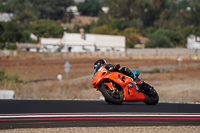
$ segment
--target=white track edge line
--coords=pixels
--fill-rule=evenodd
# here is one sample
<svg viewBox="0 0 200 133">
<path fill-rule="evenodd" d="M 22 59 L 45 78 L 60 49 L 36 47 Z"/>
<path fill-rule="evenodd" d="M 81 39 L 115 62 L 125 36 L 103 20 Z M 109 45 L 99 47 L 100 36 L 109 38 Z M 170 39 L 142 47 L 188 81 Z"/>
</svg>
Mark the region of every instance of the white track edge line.
<svg viewBox="0 0 200 133">
<path fill-rule="evenodd" d="M 113 114 L 115 115 L 19 115 L 15 116 L 17 115 L 3 116 L 1 114 L 0 119 L 5 118 L 56 118 L 58 117 L 63 118 L 61 117 L 65 118 L 63 117 L 68 118 L 85 117 L 196 117 L 200 118 L 200 115 L 125 115 L 121 114 L 123 115 L 119 115 Z"/>
</svg>

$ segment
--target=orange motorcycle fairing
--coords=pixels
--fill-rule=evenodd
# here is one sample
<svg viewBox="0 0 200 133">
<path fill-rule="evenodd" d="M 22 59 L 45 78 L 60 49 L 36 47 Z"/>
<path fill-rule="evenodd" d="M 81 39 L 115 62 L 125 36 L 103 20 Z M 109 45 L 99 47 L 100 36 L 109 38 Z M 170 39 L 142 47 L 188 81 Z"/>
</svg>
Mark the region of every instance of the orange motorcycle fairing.
<svg viewBox="0 0 200 133">
<path fill-rule="evenodd" d="M 131 89 L 128 85 L 124 90 L 124 95 L 123 93 L 124 101 L 130 102 L 134 101 L 132 102 L 140 101 L 144 101 L 145 99 L 145 97 L 143 93 L 141 92 L 137 92 L 136 88 L 135 90 L 135 84 L 133 84 L 134 87 L 132 88 Z"/>
<path fill-rule="evenodd" d="M 132 82 L 134 82 L 133 79 L 123 74 L 117 72 L 113 72 L 111 75 L 107 75 L 106 78 L 108 78 L 115 83 L 119 84 L 122 88 L 124 91 L 124 93 L 122 94 L 124 98 L 124 101 L 144 101 L 145 99 L 145 97 L 143 93 L 141 92 L 137 92 L 136 87 L 136 85 Z M 133 87 L 132 88 L 127 84 L 132 83 L 133 85 Z"/>
<path fill-rule="evenodd" d="M 139 92 L 137 92 L 135 84 L 132 82 L 134 82 L 133 79 L 121 73 L 117 72 L 109 72 L 105 69 L 105 65 L 99 69 L 93 77 L 93 79 L 92 83 L 93 87 L 99 89 L 97 90 L 101 91 L 101 85 L 104 84 L 110 88 L 112 90 L 114 90 L 115 83 L 116 85 L 117 83 L 119 88 L 119 85 L 121 90 L 122 88 L 124 93 L 122 94 L 124 102 L 125 101 L 144 101 L 145 99 L 145 97 L 143 93 Z M 129 83 L 132 83 L 132 87 L 129 86 Z"/>
<path fill-rule="evenodd" d="M 113 86 L 111 82 L 107 83 L 102 83 L 104 84 L 110 88 L 110 90 L 114 90 Z"/>
<path fill-rule="evenodd" d="M 102 66 L 96 73 L 97 74 L 94 74 L 92 82 L 92 86 L 100 91 L 100 85 L 99 87 L 100 82 L 104 79 L 104 75 L 106 72 L 107 71 L 105 67 L 106 65 Z"/>
</svg>

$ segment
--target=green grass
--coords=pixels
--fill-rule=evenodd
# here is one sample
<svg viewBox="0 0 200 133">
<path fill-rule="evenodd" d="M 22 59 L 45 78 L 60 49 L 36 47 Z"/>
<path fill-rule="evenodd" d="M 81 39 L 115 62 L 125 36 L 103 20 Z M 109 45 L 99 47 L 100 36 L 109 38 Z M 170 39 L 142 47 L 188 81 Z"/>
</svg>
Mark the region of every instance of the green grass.
<svg viewBox="0 0 200 133">
<path fill-rule="evenodd" d="M 140 71 L 143 73 L 159 73 L 160 71 L 160 69 L 158 68 L 154 68 L 149 71 Z"/>
<path fill-rule="evenodd" d="M 22 82 L 22 81 L 18 75 L 17 72 L 15 72 L 11 75 L 7 74 L 5 71 L 5 69 L 1 69 L 0 72 L 0 83 L 3 82 Z"/>
</svg>

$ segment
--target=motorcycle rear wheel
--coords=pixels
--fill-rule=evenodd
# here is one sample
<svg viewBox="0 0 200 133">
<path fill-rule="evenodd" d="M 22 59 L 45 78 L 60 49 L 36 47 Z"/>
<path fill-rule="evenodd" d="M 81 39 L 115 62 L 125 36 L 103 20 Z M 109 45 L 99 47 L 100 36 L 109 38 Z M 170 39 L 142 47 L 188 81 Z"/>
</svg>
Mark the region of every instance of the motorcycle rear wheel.
<svg viewBox="0 0 200 133">
<path fill-rule="evenodd" d="M 118 104 L 122 104 L 123 100 L 122 94 L 121 96 L 119 93 L 112 94 L 114 93 L 111 92 L 113 92 L 109 87 L 104 84 L 101 86 L 101 92 L 102 94 L 105 98 L 107 103 Z"/>
</svg>

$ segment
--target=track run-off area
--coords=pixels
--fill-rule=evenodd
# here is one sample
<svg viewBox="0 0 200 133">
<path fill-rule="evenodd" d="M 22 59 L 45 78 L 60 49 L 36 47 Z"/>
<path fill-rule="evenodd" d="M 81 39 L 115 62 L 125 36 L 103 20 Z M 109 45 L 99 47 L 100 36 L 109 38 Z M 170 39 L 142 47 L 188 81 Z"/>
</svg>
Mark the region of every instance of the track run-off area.
<svg viewBox="0 0 200 133">
<path fill-rule="evenodd" d="M 105 126 L 158 126 L 180 126 L 185 125 L 190 126 L 200 126 L 200 104 L 188 103 L 167 103 L 161 102 L 156 105 L 147 105 L 142 102 L 124 102 L 120 105 L 107 104 L 105 101 L 101 100 L 0 100 L 0 129 L 23 128 L 53 127 L 82 127 Z"/>
</svg>

